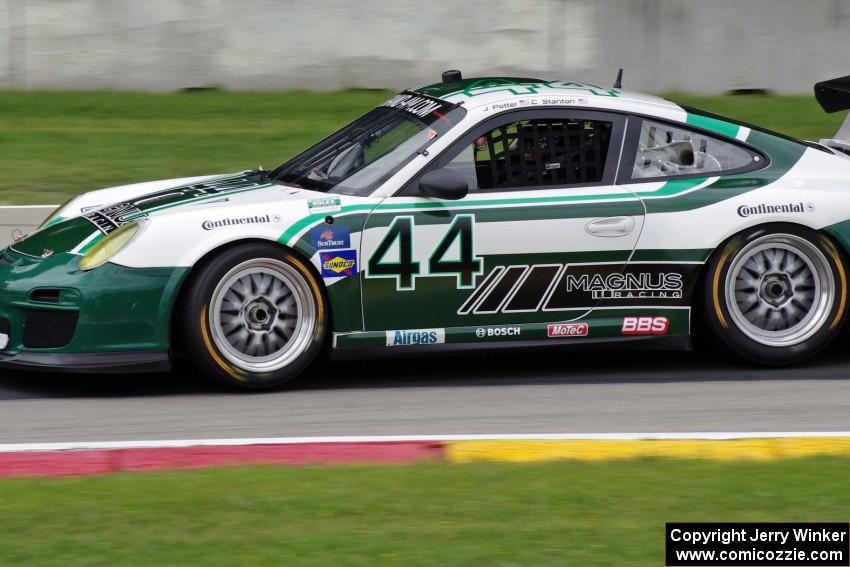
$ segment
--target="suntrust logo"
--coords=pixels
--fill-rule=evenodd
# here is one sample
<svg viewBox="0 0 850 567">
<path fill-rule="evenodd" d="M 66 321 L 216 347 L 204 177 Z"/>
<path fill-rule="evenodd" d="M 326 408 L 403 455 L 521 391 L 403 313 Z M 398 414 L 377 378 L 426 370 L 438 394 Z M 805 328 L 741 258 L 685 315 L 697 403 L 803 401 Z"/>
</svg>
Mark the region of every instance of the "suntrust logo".
<svg viewBox="0 0 850 567">
<path fill-rule="evenodd" d="M 754 215 L 784 213 L 807 213 L 814 212 L 815 208 L 814 204 L 810 202 L 805 203 L 800 202 L 777 205 L 760 204 L 751 206 L 749 205 L 742 205 L 738 207 L 737 214 L 741 217 L 745 218 Z"/>
</svg>

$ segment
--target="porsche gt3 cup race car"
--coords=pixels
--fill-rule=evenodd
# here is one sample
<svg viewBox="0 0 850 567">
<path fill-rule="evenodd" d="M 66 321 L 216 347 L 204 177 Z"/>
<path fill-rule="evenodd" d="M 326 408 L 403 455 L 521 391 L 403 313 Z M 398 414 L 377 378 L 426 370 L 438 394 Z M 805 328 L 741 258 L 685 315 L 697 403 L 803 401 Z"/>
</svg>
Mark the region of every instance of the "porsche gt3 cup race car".
<svg viewBox="0 0 850 567">
<path fill-rule="evenodd" d="M 847 256 L 850 249 L 850 163 L 847 126 L 833 141 L 805 142 L 650 96 L 588 84 L 521 78 L 464 79 L 452 70 L 437 84 L 402 92 L 275 169 L 129 185 L 82 194 L 53 213 L 37 231 L 5 248 L 0 259 L 0 365 L 27 369 L 114 372 L 167 370 L 177 356 L 224 383 L 254 388 L 277 386 L 303 372 L 326 347 L 335 355 L 603 344 L 689 349 L 693 333 L 702 332 L 733 354 L 762 364 L 801 362 L 826 346 L 842 328 L 847 306 Z M 816 95 L 828 112 L 850 108 L 850 77 L 817 84 Z"/>
</svg>

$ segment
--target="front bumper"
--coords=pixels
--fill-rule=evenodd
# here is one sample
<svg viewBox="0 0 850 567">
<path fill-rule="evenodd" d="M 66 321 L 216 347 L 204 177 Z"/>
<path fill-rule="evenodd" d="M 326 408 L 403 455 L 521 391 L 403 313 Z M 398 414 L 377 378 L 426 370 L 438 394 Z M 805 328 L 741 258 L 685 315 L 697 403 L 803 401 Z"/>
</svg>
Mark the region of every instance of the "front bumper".
<svg viewBox="0 0 850 567">
<path fill-rule="evenodd" d="M 89 372 L 106 371 L 154 371 L 168 369 L 171 312 L 179 289 L 188 272 L 185 268 L 132 269 L 109 263 L 88 272 L 78 269 L 79 256 L 63 253 L 41 259 L 29 257 L 6 249 L 0 253 L 0 334 L 8 338 L 0 337 L 0 366 L 27 369 Z"/>
</svg>

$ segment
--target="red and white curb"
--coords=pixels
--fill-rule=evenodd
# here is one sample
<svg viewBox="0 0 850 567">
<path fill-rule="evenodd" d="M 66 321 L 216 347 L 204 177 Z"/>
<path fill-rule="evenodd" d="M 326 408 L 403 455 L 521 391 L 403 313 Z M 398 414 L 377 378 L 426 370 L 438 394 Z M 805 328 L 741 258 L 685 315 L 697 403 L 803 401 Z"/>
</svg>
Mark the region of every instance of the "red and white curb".
<svg viewBox="0 0 850 567">
<path fill-rule="evenodd" d="M 584 460 L 600 460 L 646 456 L 670 458 L 708 458 L 722 460 L 756 459 L 763 460 L 821 455 L 850 456 L 850 432 L 701 432 L 694 433 L 522 434 L 387 436 L 281 437 L 236 439 L 209 439 L 0 444 L 0 477 L 97 475 L 117 472 L 197 469 L 209 467 L 260 464 L 293 466 L 380 463 L 408 463 L 426 460 L 444 460 L 454 462 L 485 461 L 545 461 L 569 459 Z"/>
</svg>

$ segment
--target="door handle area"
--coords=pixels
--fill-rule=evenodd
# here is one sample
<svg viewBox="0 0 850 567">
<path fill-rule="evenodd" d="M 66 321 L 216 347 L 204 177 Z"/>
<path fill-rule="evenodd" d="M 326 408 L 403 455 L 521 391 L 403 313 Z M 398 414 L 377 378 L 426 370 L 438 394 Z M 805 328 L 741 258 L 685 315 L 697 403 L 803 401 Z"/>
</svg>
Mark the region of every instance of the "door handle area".
<svg viewBox="0 0 850 567">
<path fill-rule="evenodd" d="M 620 237 L 630 235 L 634 229 L 635 225 L 634 217 L 626 216 L 610 217 L 593 220 L 586 225 L 586 230 L 589 234 L 600 237 Z"/>
</svg>

